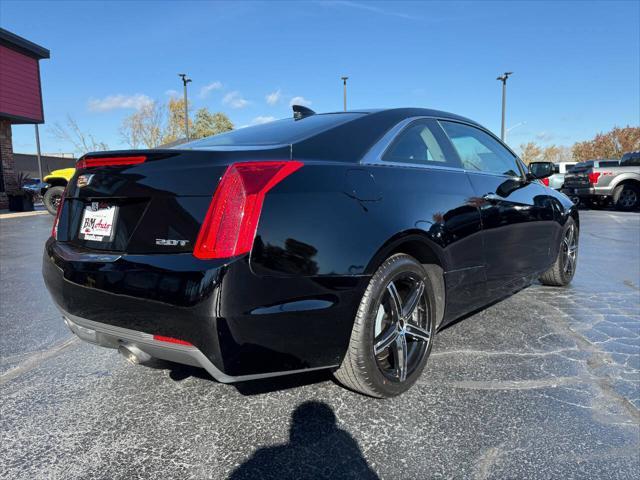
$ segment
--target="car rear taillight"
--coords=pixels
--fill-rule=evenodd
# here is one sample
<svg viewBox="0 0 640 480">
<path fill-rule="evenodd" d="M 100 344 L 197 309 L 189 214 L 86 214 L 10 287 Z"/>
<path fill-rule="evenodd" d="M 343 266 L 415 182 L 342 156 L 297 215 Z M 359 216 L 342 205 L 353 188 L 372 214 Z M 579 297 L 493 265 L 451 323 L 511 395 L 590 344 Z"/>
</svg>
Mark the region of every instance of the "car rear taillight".
<svg viewBox="0 0 640 480">
<path fill-rule="evenodd" d="M 83 169 L 95 167 L 112 166 L 123 166 L 140 164 L 146 162 L 146 156 L 124 156 L 120 157 L 89 157 L 79 160 L 76 165 L 76 169 Z"/>
<path fill-rule="evenodd" d="M 264 161 L 262 162 L 243 162 L 230 165 L 225 172 L 214 194 L 194 247 L 193 255 L 200 259 L 228 258 L 249 252 L 252 247 L 264 199 L 267 192 L 288 176 L 302 167 L 303 163 L 296 161 Z"/>
<path fill-rule="evenodd" d="M 153 335 L 153 339 L 157 341 L 182 345 L 188 346 L 192 346 L 194 345 L 189 342 L 172 337 L 157 335 Z"/>
<path fill-rule="evenodd" d="M 60 199 L 60 204 L 59 202 L 55 218 L 53 223 L 51 235 L 53 238 L 57 240 L 58 224 L 61 213 L 63 207 L 65 195 L 64 191 Z"/>
<path fill-rule="evenodd" d="M 600 172 L 592 172 L 588 174 L 588 177 L 589 183 L 594 184 L 596 184 L 601 174 Z"/>
<path fill-rule="evenodd" d="M 545 186 L 549 186 L 549 179 L 547 178 L 542 178 L 541 181 Z"/>
</svg>

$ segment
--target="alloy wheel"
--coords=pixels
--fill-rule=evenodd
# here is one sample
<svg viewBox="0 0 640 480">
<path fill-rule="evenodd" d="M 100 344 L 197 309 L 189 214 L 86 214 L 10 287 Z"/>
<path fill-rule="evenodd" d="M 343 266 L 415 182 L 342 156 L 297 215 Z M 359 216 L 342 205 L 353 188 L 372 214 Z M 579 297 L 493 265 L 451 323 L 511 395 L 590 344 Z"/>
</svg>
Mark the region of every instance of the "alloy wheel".
<svg viewBox="0 0 640 480">
<path fill-rule="evenodd" d="M 562 248 L 563 260 L 563 271 L 565 275 L 570 276 L 574 274 L 577 257 L 577 234 L 575 226 L 572 224 L 567 230 L 564 236 L 561 248 Z"/>
<path fill-rule="evenodd" d="M 388 283 L 384 292 L 376 314 L 374 326 L 374 334 L 373 351 L 378 367 L 385 377 L 394 382 L 404 382 L 409 375 L 421 364 L 427 351 L 431 337 L 431 316 L 424 281 L 413 273 L 403 273 Z"/>
<path fill-rule="evenodd" d="M 638 199 L 637 195 L 635 191 L 631 189 L 624 189 L 620 194 L 619 203 L 625 208 L 629 209 L 633 207 L 637 204 Z"/>
</svg>

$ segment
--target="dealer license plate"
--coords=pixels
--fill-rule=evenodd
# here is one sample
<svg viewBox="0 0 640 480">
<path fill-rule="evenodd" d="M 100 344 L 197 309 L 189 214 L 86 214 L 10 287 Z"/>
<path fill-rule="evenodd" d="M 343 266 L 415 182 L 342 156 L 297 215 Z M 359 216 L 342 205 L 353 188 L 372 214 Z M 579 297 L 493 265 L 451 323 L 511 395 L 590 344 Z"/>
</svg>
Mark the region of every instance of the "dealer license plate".
<svg viewBox="0 0 640 480">
<path fill-rule="evenodd" d="M 110 205 L 105 202 L 93 202 L 85 207 L 80 227 L 79 237 L 85 240 L 103 242 L 108 242 L 112 241 L 115 233 L 115 223 L 117 212 L 117 206 Z"/>
</svg>

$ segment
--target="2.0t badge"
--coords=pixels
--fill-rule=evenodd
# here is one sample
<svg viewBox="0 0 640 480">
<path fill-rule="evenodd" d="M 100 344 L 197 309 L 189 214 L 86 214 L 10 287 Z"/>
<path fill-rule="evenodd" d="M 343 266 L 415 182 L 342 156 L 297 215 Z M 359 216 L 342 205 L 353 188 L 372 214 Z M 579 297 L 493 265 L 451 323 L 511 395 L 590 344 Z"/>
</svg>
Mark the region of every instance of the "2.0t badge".
<svg viewBox="0 0 640 480">
<path fill-rule="evenodd" d="M 156 245 L 169 246 L 179 246 L 183 247 L 187 245 L 189 242 L 188 240 L 183 240 L 165 239 L 161 239 L 157 238 L 156 241 Z"/>
</svg>

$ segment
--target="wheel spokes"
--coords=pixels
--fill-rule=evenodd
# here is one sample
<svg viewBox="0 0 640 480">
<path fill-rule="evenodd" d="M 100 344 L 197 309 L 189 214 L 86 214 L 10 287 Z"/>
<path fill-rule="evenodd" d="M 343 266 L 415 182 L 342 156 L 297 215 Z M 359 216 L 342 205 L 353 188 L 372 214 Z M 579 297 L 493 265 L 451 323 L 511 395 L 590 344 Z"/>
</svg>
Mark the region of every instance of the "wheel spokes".
<svg viewBox="0 0 640 480">
<path fill-rule="evenodd" d="M 394 282 L 393 281 L 388 284 L 387 289 L 390 298 L 392 322 L 397 323 L 402 315 L 402 300 Z"/>
<path fill-rule="evenodd" d="M 380 336 L 380 340 L 377 341 L 374 346 L 374 354 L 378 355 L 388 348 L 394 343 L 399 335 L 399 331 L 395 322 Z"/>
<path fill-rule="evenodd" d="M 407 348 L 407 344 L 405 335 L 398 335 L 395 341 L 393 351 L 393 355 L 395 364 L 396 374 L 400 382 L 401 381 L 405 381 L 407 374 L 407 361 L 408 355 Z"/>
<path fill-rule="evenodd" d="M 428 331 L 420 327 L 410 324 L 406 324 L 405 329 L 406 335 L 410 337 L 415 340 L 420 341 L 429 342 L 430 335 Z"/>
<path fill-rule="evenodd" d="M 424 282 L 422 280 L 418 280 L 412 288 L 407 296 L 406 300 L 402 306 L 402 318 L 406 320 L 411 317 L 414 311 L 419 304 L 423 296 L 425 288 Z"/>
</svg>

